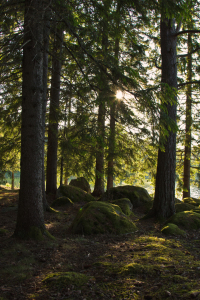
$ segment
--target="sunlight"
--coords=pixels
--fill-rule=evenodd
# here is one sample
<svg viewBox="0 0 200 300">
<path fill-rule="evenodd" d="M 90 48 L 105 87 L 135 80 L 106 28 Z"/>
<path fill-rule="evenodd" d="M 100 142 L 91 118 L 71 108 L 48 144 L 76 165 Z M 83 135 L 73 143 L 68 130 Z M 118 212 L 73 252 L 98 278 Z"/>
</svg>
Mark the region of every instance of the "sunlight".
<svg viewBox="0 0 200 300">
<path fill-rule="evenodd" d="M 116 98 L 118 99 L 122 99 L 123 98 L 123 94 L 122 91 L 118 90 L 116 93 Z"/>
</svg>

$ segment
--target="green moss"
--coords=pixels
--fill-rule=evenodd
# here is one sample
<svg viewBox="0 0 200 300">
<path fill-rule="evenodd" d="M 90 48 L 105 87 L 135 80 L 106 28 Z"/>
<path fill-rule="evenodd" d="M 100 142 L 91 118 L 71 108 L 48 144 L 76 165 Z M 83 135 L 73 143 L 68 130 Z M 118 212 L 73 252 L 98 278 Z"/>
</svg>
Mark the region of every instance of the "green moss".
<svg viewBox="0 0 200 300">
<path fill-rule="evenodd" d="M 53 208 L 54 207 L 59 206 L 73 206 L 73 203 L 71 199 L 65 196 L 63 196 L 58 198 L 52 203 Z"/>
<path fill-rule="evenodd" d="M 133 262 L 125 265 L 121 268 L 119 273 L 121 273 L 125 275 L 146 274 L 151 274 L 153 275 L 156 271 L 156 266 L 154 264 L 148 265 L 146 265 L 138 263 Z"/>
<path fill-rule="evenodd" d="M 185 211 L 189 211 L 195 209 L 195 206 L 191 204 L 182 202 L 175 204 L 175 208 L 176 212 L 177 213 Z"/>
<path fill-rule="evenodd" d="M 170 223 L 169 223 L 161 229 L 161 231 L 163 234 L 170 235 L 178 235 L 185 236 L 186 234 L 186 232 L 180 229 L 177 225 Z"/>
<path fill-rule="evenodd" d="M 101 288 L 105 291 L 105 295 L 114 294 L 116 299 L 170 299 L 183 299 L 198 298 L 199 281 L 198 280 L 199 276 L 198 272 L 199 262 L 198 257 L 195 257 L 188 252 L 184 245 L 183 239 L 177 240 L 165 238 L 161 238 L 152 236 L 143 236 L 133 239 L 132 237 L 120 245 L 113 244 L 113 249 L 119 250 L 113 253 L 116 254 L 111 257 L 108 255 L 101 256 L 100 261 L 97 266 L 101 273 L 108 274 L 108 279 L 116 273 L 115 280 L 105 283 L 103 282 L 99 284 Z M 124 250 L 122 254 L 120 249 Z"/>
<path fill-rule="evenodd" d="M 76 179 L 72 179 L 69 184 L 69 185 L 80 188 L 81 189 L 88 193 L 92 192 L 91 191 L 90 186 L 87 180 L 84 177 L 80 177 Z"/>
<path fill-rule="evenodd" d="M 57 192 L 57 198 L 64 196 L 70 198 L 73 203 L 78 202 L 88 202 L 93 201 L 96 199 L 90 194 L 89 194 L 81 189 L 77 187 L 71 186 L 67 186 L 61 185 L 63 186 L 60 186 Z"/>
<path fill-rule="evenodd" d="M 184 197 L 183 202 L 186 203 L 190 204 L 194 206 L 199 206 L 200 204 L 200 199 L 193 198 L 189 197 L 185 198 Z"/>
<path fill-rule="evenodd" d="M 151 200 L 146 202 L 144 205 L 144 213 L 147 214 L 153 206 L 153 201 L 154 201 L 152 198 Z"/>
<path fill-rule="evenodd" d="M 46 230 L 44 231 L 44 235 L 48 237 L 48 238 L 52 240 L 56 240 L 57 239 Z"/>
<path fill-rule="evenodd" d="M 48 207 L 46 211 L 52 213 L 60 214 L 59 213 L 61 212 L 57 210 L 56 210 L 51 207 Z"/>
<path fill-rule="evenodd" d="M 97 266 L 102 266 L 108 268 L 113 267 L 114 264 L 110 262 L 99 261 L 97 262 L 96 262 L 92 265 Z"/>
<path fill-rule="evenodd" d="M 175 204 L 182 203 L 182 201 L 180 199 L 176 198 L 175 199 Z"/>
<path fill-rule="evenodd" d="M 185 211 L 176 214 L 169 219 L 168 218 L 168 223 L 171 223 L 182 226 L 187 229 L 199 229 L 200 227 L 200 214 L 192 211 Z"/>
<path fill-rule="evenodd" d="M 8 230 L 1 228 L 0 229 L 0 235 L 6 235 L 8 232 Z"/>
<path fill-rule="evenodd" d="M 29 237 L 36 240 L 43 240 L 43 233 L 41 229 L 37 227 L 34 227 L 34 226 L 30 228 L 29 233 Z"/>
<path fill-rule="evenodd" d="M 193 289 L 188 293 L 191 299 L 192 298 L 200 299 L 200 289 Z"/>
<path fill-rule="evenodd" d="M 173 275 L 172 278 L 173 282 L 176 283 L 182 283 L 187 282 L 188 278 L 180 275 Z"/>
<path fill-rule="evenodd" d="M 110 189 L 106 192 L 104 194 L 101 198 L 100 201 L 110 201 L 119 199 L 124 198 L 128 198 L 131 202 L 133 206 L 133 208 L 137 208 L 138 207 L 143 206 L 149 202 L 151 202 L 151 198 L 147 191 L 144 188 L 135 186 L 125 185 L 127 186 L 121 186 L 115 187 Z"/>
<path fill-rule="evenodd" d="M 133 205 L 132 204 L 128 198 L 123 198 L 121 199 L 120 199 L 112 201 L 112 203 L 118 205 L 121 209 L 124 214 L 129 216 L 130 214 L 131 216 L 132 210 Z"/>
<path fill-rule="evenodd" d="M 135 224 L 125 215 L 123 213 L 120 207 L 116 205 L 110 203 L 106 203 L 99 201 L 94 201 L 85 205 L 82 210 L 80 210 L 78 214 L 74 220 L 70 228 L 73 233 L 89 234 L 104 233 L 110 233 L 119 234 L 123 233 L 132 232 L 136 230 Z"/>
<path fill-rule="evenodd" d="M 87 276 L 83 274 L 74 272 L 61 272 L 57 273 L 52 273 L 48 274 L 46 278 L 43 281 L 43 283 L 53 288 L 55 286 L 60 288 L 65 287 L 72 284 L 76 286 L 76 287 L 80 287 L 86 284 L 90 278 L 90 277 Z"/>
</svg>

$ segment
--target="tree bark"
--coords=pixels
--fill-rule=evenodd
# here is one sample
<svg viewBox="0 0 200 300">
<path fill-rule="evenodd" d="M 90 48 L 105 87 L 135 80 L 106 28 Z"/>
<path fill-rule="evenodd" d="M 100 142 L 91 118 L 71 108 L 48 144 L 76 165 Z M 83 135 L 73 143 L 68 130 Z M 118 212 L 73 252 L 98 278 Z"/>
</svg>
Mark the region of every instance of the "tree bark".
<svg viewBox="0 0 200 300">
<path fill-rule="evenodd" d="M 186 96 L 186 122 L 185 143 L 184 163 L 183 184 L 183 198 L 188 197 L 190 197 L 190 169 L 191 149 L 191 136 L 192 116 L 192 92 L 190 83 L 187 87 Z M 189 53 L 187 60 L 187 82 L 191 82 L 192 80 L 192 45 L 191 34 L 188 34 L 188 55 Z"/>
<path fill-rule="evenodd" d="M 43 51 L 42 47 L 43 41 L 43 2 L 40 0 L 30 1 L 32 0 L 25 0 L 24 36 L 23 59 L 23 75 L 22 98 L 22 115 L 21 138 L 21 173 L 18 211 L 16 228 L 14 235 L 21 238 L 40 238 L 46 231 L 44 222 L 42 196 L 42 165 L 43 143 L 42 114 L 43 92 Z"/>
<path fill-rule="evenodd" d="M 97 128 L 97 148 L 96 156 L 95 183 L 94 187 L 93 196 L 97 197 L 101 196 L 104 192 L 104 151 L 105 129 L 105 110 L 106 100 L 108 93 L 108 85 L 106 76 L 102 70 L 101 72 L 101 82 L 99 82 L 99 85 L 101 89 L 99 93 L 98 101 L 99 103 L 98 115 Z M 107 26 L 108 26 L 107 22 L 108 18 L 107 14 L 107 10 L 106 9 L 105 14 L 105 15 L 103 19 L 102 32 L 102 60 L 106 60 L 107 58 L 108 37 L 107 30 Z M 108 3 L 105 3 L 106 7 Z"/>
<path fill-rule="evenodd" d="M 114 161 L 115 143 L 115 112 L 116 108 L 115 97 L 112 98 L 114 98 L 111 104 L 110 109 L 110 127 L 109 144 L 109 148 L 108 161 L 108 165 L 107 182 L 107 190 L 113 187 L 114 177 Z"/>
<path fill-rule="evenodd" d="M 165 140 L 164 145 L 164 149 L 160 148 L 158 152 L 157 173 L 156 177 L 155 196 L 152 210 L 150 214 L 158 218 L 168 218 L 175 213 L 175 178 L 176 156 L 176 131 L 169 130 L 166 123 L 165 128 L 167 132 L 166 142 Z M 175 20 L 171 20 L 166 18 L 162 19 L 160 28 L 161 32 L 161 45 L 162 67 L 162 83 L 168 85 L 171 89 L 174 89 L 174 93 L 176 93 L 177 85 L 177 58 L 176 49 L 177 39 L 175 25 Z M 168 115 L 174 122 L 174 126 L 176 123 L 176 117 L 177 107 L 176 102 L 177 100 L 176 95 L 172 95 L 169 100 L 169 95 L 165 94 L 165 99 L 163 104 L 165 108 L 165 110 L 161 112 L 161 118 L 160 122 L 162 127 L 163 118 L 166 109 Z M 163 93 L 166 93 L 166 85 L 163 88 Z"/>
<path fill-rule="evenodd" d="M 48 56 L 49 44 L 50 24 L 50 13 L 48 9 L 45 14 L 44 26 L 43 31 L 43 93 L 42 114 L 42 120 L 43 126 L 42 124 L 43 132 L 43 153 L 42 157 L 43 161 L 42 166 L 42 191 L 43 203 L 44 211 L 49 211 L 51 210 L 46 198 L 45 185 L 45 168 L 44 164 L 45 148 L 45 132 L 46 124 L 45 119 L 46 115 L 47 97 L 47 87 L 48 67 Z"/>
<path fill-rule="evenodd" d="M 111 103 L 110 104 L 110 129 L 109 144 L 108 163 L 107 182 L 107 190 L 113 187 L 114 179 L 114 163 L 115 143 L 115 126 L 116 102 L 116 94 L 115 96 L 116 90 L 116 89 L 115 85 L 113 90 L 114 95 L 110 98 Z M 116 20 L 116 24 L 117 36 L 115 40 L 115 62 L 116 66 L 118 66 L 119 58 L 119 39 L 118 35 L 119 33 L 120 17 L 120 13 L 121 5 L 119 1 L 117 3 Z M 117 78 L 114 79 L 117 80 Z"/>
<path fill-rule="evenodd" d="M 11 189 L 14 190 L 14 171 L 12 171 L 12 184 Z"/>
<path fill-rule="evenodd" d="M 65 149 L 61 148 L 61 158 L 60 175 L 60 187 L 63 183 L 64 173 L 64 163 L 66 164 L 67 159 L 65 154 L 65 158 L 64 156 L 64 150 Z M 70 95 L 68 101 L 68 124 L 67 126 L 69 129 L 70 125 L 70 121 L 71 105 L 71 87 L 70 89 Z M 67 104 L 66 102 L 65 113 L 65 119 L 63 133 L 65 139 L 66 131 L 67 115 Z M 67 174 L 67 171 L 66 172 Z"/>
<path fill-rule="evenodd" d="M 99 101 L 100 101 L 99 105 L 98 116 L 98 149 L 96 155 L 96 173 L 94 190 L 92 194 L 97 197 L 101 196 L 104 192 L 104 148 L 105 128 L 105 100 L 104 96 L 102 92 L 100 92 L 99 97 Z"/>
<path fill-rule="evenodd" d="M 61 61 L 62 46 L 63 34 L 63 30 L 56 28 L 55 33 L 54 49 L 53 53 L 52 64 L 52 76 L 51 80 L 50 103 L 49 124 L 48 135 L 48 139 L 47 162 L 46 186 L 47 195 L 49 193 L 55 194 L 57 189 L 57 159 L 58 137 L 58 113 L 59 107 L 60 85 Z"/>
<path fill-rule="evenodd" d="M 63 154 L 61 158 L 60 172 L 60 186 L 62 186 L 63 182 L 63 163 L 64 159 L 63 158 Z"/>
</svg>

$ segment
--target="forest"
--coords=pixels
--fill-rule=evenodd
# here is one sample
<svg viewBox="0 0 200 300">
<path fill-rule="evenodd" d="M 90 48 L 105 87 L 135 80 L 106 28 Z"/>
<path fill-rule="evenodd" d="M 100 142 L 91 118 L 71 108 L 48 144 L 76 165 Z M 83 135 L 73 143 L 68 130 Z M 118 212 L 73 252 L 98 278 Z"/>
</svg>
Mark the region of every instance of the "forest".
<svg viewBox="0 0 200 300">
<path fill-rule="evenodd" d="M 0 269 L 0 299 L 180 299 L 200 298 L 199 262 L 200 232 L 200 198 L 192 193 L 195 186 L 197 191 L 200 185 L 199 142 L 200 126 L 199 81 L 200 61 L 200 2 L 191 0 L 146 0 L 1 0 L 0 8 L 0 180 L 4 184 L 8 173 L 12 182 L 11 189 L 4 185 L 0 186 Z M 15 173 L 20 174 L 20 188 L 15 190 Z M 151 193 L 146 190 L 146 185 L 151 186 Z"/>
</svg>

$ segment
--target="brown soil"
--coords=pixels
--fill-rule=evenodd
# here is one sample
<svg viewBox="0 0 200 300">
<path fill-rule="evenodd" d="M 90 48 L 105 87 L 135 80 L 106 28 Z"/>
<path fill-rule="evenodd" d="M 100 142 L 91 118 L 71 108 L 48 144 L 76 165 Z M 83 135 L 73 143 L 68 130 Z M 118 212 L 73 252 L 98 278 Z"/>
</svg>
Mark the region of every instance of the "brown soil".
<svg viewBox="0 0 200 300">
<path fill-rule="evenodd" d="M 138 230 L 134 233 L 119 235 L 95 235 L 91 236 L 75 235 L 68 233 L 68 228 L 81 206 L 65 209 L 59 209 L 61 213 L 45 213 L 45 223 L 48 230 L 57 240 L 53 241 L 46 238 L 41 242 L 16 240 L 12 237 L 15 227 L 17 211 L 18 191 L 11 191 L 0 188 L 0 229 L 7 229 L 6 234 L 0 234 L 0 300 L 11 299 L 39 299 L 43 300 L 50 299 L 72 299 L 76 300 L 115 299 L 200 299 L 200 231 L 187 231 L 187 237 L 165 237 L 160 231 L 162 225 L 151 219 L 143 221 L 138 219 L 143 215 L 141 211 L 134 211 L 133 220 L 137 223 Z M 79 287 L 72 285 L 57 286 L 53 284 L 47 286 L 41 281 L 50 273 L 65 272 L 72 271 L 87 275 L 91 277 L 86 285 Z M 134 262 L 139 270 L 123 271 L 123 267 Z"/>
</svg>

